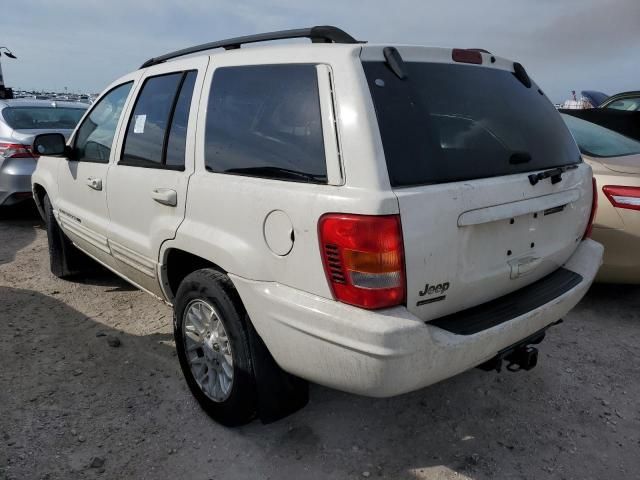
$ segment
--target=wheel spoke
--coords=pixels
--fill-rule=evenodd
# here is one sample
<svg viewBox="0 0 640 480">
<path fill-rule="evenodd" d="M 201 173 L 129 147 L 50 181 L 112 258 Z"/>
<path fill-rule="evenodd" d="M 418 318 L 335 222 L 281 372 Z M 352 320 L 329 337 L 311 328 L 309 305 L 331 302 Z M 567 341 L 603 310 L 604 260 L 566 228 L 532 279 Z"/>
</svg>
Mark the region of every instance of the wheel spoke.
<svg viewBox="0 0 640 480">
<path fill-rule="evenodd" d="M 197 380 L 200 385 L 203 385 L 210 371 L 205 363 L 204 363 L 200 365 L 199 372 L 195 374 Z"/>
<path fill-rule="evenodd" d="M 190 310 L 187 316 L 187 321 L 190 323 L 187 323 L 186 329 L 193 331 L 201 335 L 205 330 L 201 320 L 197 314 L 194 310 Z"/>
<path fill-rule="evenodd" d="M 200 366 L 205 365 L 205 361 L 204 357 L 200 357 L 196 355 L 194 358 L 190 358 L 189 360 L 190 364 L 192 367 L 196 366 Z"/>
<path fill-rule="evenodd" d="M 206 330 L 210 330 L 212 326 L 211 317 L 213 312 L 203 303 L 199 303 L 199 319 L 201 323 Z"/>
<path fill-rule="evenodd" d="M 223 391 L 220 387 L 220 375 L 218 375 L 215 382 L 213 383 L 212 392 L 211 392 L 214 397 L 214 398 L 219 399 L 224 397 Z"/>
<path fill-rule="evenodd" d="M 221 321 L 218 320 L 216 323 L 216 332 L 219 339 L 225 339 L 226 341 L 227 335 L 223 325 Z"/>
<path fill-rule="evenodd" d="M 187 331 L 185 336 L 187 341 L 187 342 L 191 342 L 198 345 L 199 346 L 203 344 L 203 340 L 200 336 L 193 332 Z"/>
<path fill-rule="evenodd" d="M 225 373 L 224 374 L 222 369 L 218 376 L 218 382 L 220 386 L 220 390 L 225 394 L 228 393 L 228 388 L 230 384 L 230 380 Z"/>
<path fill-rule="evenodd" d="M 218 373 L 213 370 L 210 370 L 211 374 L 209 376 L 207 387 L 209 394 L 215 397 L 216 397 L 215 390 L 215 386 L 217 382 Z"/>
<path fill-rule="evenodd" d="M 232 364 L 225 359 L 225 361 L 221 362 L 222 369 L 227 377 L 230 379 L 233 378 L 233 369 Z"/>
</svg>

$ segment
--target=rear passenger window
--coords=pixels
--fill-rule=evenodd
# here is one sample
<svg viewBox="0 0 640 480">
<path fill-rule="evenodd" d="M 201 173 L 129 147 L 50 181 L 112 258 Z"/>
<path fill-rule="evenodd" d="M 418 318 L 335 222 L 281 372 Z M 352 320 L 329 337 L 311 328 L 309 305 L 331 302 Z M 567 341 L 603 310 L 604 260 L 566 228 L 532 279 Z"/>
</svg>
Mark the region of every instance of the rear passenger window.
<svg viewBox="0 0 640 480">
<path fill-rule="evenodd" d="M 146 80 L 136 101 L 133 113 L 130 119 L 119 164 L 138 167 L 184 169 L 187 124 L 195 80 L 197 71 L 179 72 L 150 78 Z"/>
<path fill-rule="evenodd" d="M 327 183 L 327 175 L 316 69 L 314 65 L 297 64 L 293 65 L 267 65 L 218 68 L 213 76 L 211 93 L 209 97 L 206 130 L 205 164 L 209 171 L 284 180 L 314 183 Z"/>
<path fill-rule="evenodd" d="M 187 73 L 177 99 L 169 133 L 167 143 L 165 163 L 167 167 L 184 167 L 185 161 L 185 156 L 187 129 L 191 103 L 197 72 L 193 71 Z"/>
</svg>

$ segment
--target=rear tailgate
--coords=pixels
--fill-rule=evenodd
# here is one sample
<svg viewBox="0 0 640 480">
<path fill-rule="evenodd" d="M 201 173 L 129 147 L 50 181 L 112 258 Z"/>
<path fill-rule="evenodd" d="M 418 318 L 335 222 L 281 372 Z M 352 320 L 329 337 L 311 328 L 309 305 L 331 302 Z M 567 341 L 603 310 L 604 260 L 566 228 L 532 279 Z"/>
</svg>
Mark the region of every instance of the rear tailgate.
<svg viewBox="0 0 640 480">
<path fill-rule="evenodd" d="M 398 48 L 404 80 L 385 61 L 381 47 L 363 47 L 362 60 L 375 106 L 391 184 L 398 198 L 403 231 L 407 280 L 407 307 L 412 313 L 427 321 L 489 301 L 526 286 L 553 272 L 569 258 L 582 238 L 589 218 L 592 197 L 591 168 L 581 160 L 576 144 L 553 106 L 537 87 L 514 74 L 514 64 L 487 54 L 477 54 L 482 63 L 477 65 L 454 63 L 451 49 Z M 563 172 L 534 182 L 528 176 L 557 168 Z"/>
<path fill-rule="evenodd" d="M 407 275 L 407 306 L 410 311 L 424 320 L 429 320 L 491 300 L 523 287 L 554 271 L 570 257 L 584 233 L 590 212 L 592 191 L 590 167 L 583 163 L 579 169 L 564 173 L 562 182 L 553 186 L 549 181 L 532 186 L 526 175 L 519 175 L 437 185 L 397 190 L 403 229 Z M 494 197 L 496 190 L 500 192 L 499 201 Z"/>
</svg>

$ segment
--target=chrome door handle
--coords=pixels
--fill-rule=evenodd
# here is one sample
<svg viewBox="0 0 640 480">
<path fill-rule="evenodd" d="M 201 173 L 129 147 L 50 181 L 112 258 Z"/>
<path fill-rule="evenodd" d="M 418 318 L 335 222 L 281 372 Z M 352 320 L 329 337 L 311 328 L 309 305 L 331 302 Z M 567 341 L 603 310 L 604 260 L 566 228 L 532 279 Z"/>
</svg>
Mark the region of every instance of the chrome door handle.
<svg viewBox="0 0 640 480">
<path fill-rule="evenodd" d="M 87 185 L 91 188 L 95 190 L 101 191 L 102 189 L 102 179 L 94 177 L 90 177 L 88 178 L 87 179 Z"/>
<path fill-rule="evenodd" d="M 152 190 L 152 198 L 157 202 L 164 205 L 176 207 L 177 203 L 177 193 L 175 190 L 164 188 L 156 188 Z"/>
</svg>

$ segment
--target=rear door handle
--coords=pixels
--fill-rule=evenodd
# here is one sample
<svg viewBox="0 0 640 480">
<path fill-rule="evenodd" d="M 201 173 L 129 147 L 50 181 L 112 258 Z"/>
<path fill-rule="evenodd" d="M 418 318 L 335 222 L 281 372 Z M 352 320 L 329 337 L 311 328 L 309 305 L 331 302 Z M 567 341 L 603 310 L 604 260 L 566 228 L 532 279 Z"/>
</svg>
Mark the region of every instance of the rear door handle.
<svg viewBox="0 0 640 480">
<path fill-rule="evenodd" d="M 102 179 L 94 177 L 90 177 L 88 178 L 87 179 L 87 185 L 91 188 L 95 190 L 101 191 L 102 189 Z"/>
<path fill-rule="evenodd" d="M 152 190 L 152 198 L 157 202 L 164 205 L 171 206 L 177 206 L 177 193 L 175 190 L 164 188 L 156 188 Z"/>
</svg>

